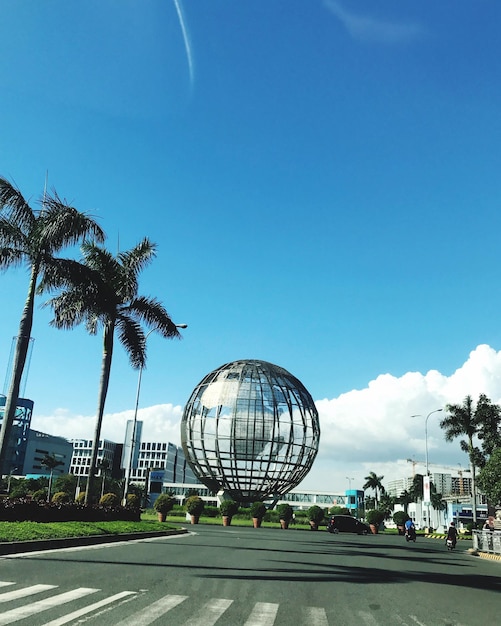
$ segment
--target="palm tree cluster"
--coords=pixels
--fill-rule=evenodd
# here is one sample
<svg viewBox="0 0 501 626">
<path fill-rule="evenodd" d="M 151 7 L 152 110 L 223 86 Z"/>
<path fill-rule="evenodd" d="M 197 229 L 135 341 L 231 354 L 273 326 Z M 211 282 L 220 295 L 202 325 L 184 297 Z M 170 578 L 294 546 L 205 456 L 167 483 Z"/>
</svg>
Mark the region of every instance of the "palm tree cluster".
<svg viewBox="0 0 501 626">
<path fill-rule="evenodd" d="M 447 414 L 440 423 L 441 428 L 445 431 L 445 439 L 450 442 L 459 437 L 465 437 L 459 441 L 461 449 L 468 454 L 472 475 L 472 493 L 476 494 L 476 468 L 486 468 L 490 461 L 501 448 L 501 407 L 495 404 L 484 394 L 480 394 L 476 406 L 470 394 L 466 396 L 462 404 L 448 404 L 446 408 Z M 488 490 L 494 486 L 489 479 L 481 487 Z M 473 506 L 473 521 L 476 522 L 476 507 Z M 501 478 L 499 478 L 499 493 L 501 493 Z"/>
<path fill-rule="evenodd" d="M 33 324 L 34 299 L 37 293 L 56 292 L 46 305 L 52 307 L 54 314 L 51 324 L 58 329 L 70 329 L 83 322 L 89 334 L 96 334 L 100 327 L 103 332 L 103 350 L 95 429 L 86 501 L 92 491 L 102 422 L 109 383 L 115 337 L 116 333 L 129 358 L 131 365 L 136 369 L 144 367 L 146 360 L 146 334 L 142 326 L 157 331 L 165 338 L 181 338 L 178 328 L 159 300 L 138 295 L 138 279 L 141 271 L 156 256 L 156 245 L 146 238 L 130 250 L 113 255 L 101 245 L 105 240 L 105 234 L 94 219 L 70 206 L 55 193 L 44 195 L 37 210 L 32 209 L 15 186 L 0 176 L 0 269 L 26 265 L 30 272 L 27 296 L 20 322 L 10 385 L 8 391 L 0 436 L 0 473 L 6 473 L 10 465 L 9 450 L 10 437 Z M 62 249 L 81 243 L 82 261 L 58 257 Z"/>
</svg>

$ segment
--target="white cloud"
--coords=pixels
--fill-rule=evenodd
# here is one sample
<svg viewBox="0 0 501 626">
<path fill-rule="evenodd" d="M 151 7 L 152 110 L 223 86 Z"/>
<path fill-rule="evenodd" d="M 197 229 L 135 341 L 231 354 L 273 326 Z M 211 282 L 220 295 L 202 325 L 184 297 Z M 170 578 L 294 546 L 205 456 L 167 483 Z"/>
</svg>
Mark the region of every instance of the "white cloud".
<svg viewBox="0 0 501 626">
<path fill-rule="evenodd" d="M 169 404 L 162 404 L 146 408 L 139 409 L 137 419 L 143 421 L 142 439 L 146 441 L 168 441 L 180 445 L 180 422 L 182 414 L 182 406 Z M 65 409 L 57 409 L 52 416 L 34 416 L 31 425 L 33 429 L 71 439 L 92 439 L 95 427 L 95 416 L 87 416 L 71 414 Z M 127 420 L 132 420 L 134 416 L 133 409 L 117 413 L 105 414 L 102 423 L 102 437 L 119 443 L 124 442 L 126 424 Z"/>
<path fill-rule="evenodd" d="M 378 19 L 367 15 L 357 15 L 348 11 L 337 0 L 324 0 L 324 4 L 331 12 L 334 16 L 338 18 L 349 33 L 353 38 L 366 43 L 379 43 L 392 44 L 407 43 L 412 41 L 419 37 L 422 33 L 422 28 L 419 24 L 412 22 L 398 22 Z"/>
<path fill-rule="evenodd" d="M 369 382 L 366 388 L 347 392 L 336 398 L 315 401 L 320 417 L 321 434 L 319 453 L 311 471 L 302 484 L 304 488 L 343 492 L 348 486 L 348 478 L 353 479 L 351 487 L 361 487 L 369 470 L 385 477 L 384 482 L 412 474 L 412 464 L 406 460 L 425 461 L 425 418 L 427 414 L 449 403 L 461 403 L 468 393 L 476 401 L 480 393 L 485 393 L 494 403 L 501 403 L 501 353 L 486 345 L 479 345 L 469 356 L 465 363 L 448 377 L 433 369 L 425 374 L 410 371 L 399 378 L 386 373 Z M 143 441 L 168 441 L 179 445 L 182 408 L 168 403 L 138 410 L 138 419 L 143 420 Z M 93 416 L 72 415 L 64 409 L 58 409 L 52 416 L 34 416 L 32 428 L 70 438 L 92 438 L 95 420 Z M 428 453 L 431 471 L 436 464 L 466 469 L 468 461 L 466 455 L 460 451 L 459 442 L 447 443 L 439 426 L 441 414 L 437 412 L 428 419 Z M 133 418 L 133 410 L 104 415 L 102 436 L 111 440 L 123 443 L 126 421 Z M 415 470 L 423 472 L 425 467 L 419 464 Z M 410 418 L 418 413 L 420 417 Z"/>
</svg>

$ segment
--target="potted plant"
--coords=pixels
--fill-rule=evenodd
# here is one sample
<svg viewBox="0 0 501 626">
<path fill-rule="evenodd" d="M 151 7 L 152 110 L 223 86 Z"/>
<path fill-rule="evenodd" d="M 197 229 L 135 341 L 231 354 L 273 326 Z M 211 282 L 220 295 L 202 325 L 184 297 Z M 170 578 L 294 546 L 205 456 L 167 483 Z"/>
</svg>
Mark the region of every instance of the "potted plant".
<svg viewBox="0 0 501 626">
<path fill-rule="evenodd" d="M 157 513 L 158 521 L 165 522 L 166 516 L 172 509 L 175 503 L 174 499 L 171 495 L 166 493 L 161 493 L 155 501 L 153 506 Z"/>
<path fill-rule="evenodd" d="M 191 524 L 198 524 L 200 516 L 203 511 L 205 504 L 203 500 L 199 495 L 193 495 L 188 497 L 186 501 L 186 510 L 191 517 Z"/>
<path fill-rule="evenodd" d="M 253 521 L 254 528 L 259 528 L 266 513 L 267 509 L 265 504 L 261 501 L 257 501 L 251 504 L 250 510 Z"/>
<path fill-rule="evenodd" d="M 372 509 L 366 512 L 366 521 L 369 525 L 373 534 L 377 534 L 380 526 L 383 521 L 385 516 L 384 512 L 377 509 Z"/>
<path fill-rule="evenodd" d="M 284 529 L 288 529 L 291 520 L 293 516 L 293 510 L 291 506 L 287 503 L 283 503 L 277 506 L 277 511 L 279 516 L 281 528 Z"/>
<path fill-rule="evenodd" d="M 313 505 L 308 509 L 307 513 L 310 524 L 311 530 L 318 530 L 318 527 L 324 518 L 324 510 L 317 505 Z"/>
<path fill-rule="evenodd" d="M 404 528 L 405 522 L 409 519 L 409 515 L 404 511 L 403 510 L 399 511 L 396 511 L 393 515 L 393 522 L 396 524 L 398 531 L 399 536 L 404 534 Z"/>
<path fill-rule="evenodd" d="M 238 503 L 231 499 L 226 499 L 221 502 L 219 509 L 221 514 L 224 526 L 230 526 L 232 517 L 238 512 L 239 507 Z"/>
</svg>

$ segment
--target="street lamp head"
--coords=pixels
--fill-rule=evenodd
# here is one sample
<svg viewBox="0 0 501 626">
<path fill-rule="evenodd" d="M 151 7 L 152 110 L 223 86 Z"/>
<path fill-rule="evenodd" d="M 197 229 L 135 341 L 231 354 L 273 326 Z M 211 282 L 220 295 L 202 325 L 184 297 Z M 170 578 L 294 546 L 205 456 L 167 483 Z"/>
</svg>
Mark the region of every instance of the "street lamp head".
<svg viewBox="0 0 501 626">
<path fill-rule="evenodd" d="M 185 329 L 189 326 L 185 323 L 181 323 L 183 324 L 178 324 L 174 325 L 178 328 Z"/>
</svg>

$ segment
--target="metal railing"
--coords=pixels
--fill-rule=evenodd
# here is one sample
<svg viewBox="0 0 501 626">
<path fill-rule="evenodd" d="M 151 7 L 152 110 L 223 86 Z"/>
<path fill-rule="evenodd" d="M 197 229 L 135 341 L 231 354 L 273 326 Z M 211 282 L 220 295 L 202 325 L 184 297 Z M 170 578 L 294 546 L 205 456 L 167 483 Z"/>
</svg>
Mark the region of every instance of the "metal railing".
<svg viewBox="0 0 501 626">
<path fill-rule="evenodd" d="M 473 549 L 479 551 L 499 555 L 501 555 L 501 530 L 473 530 Z"/>
</svg>

